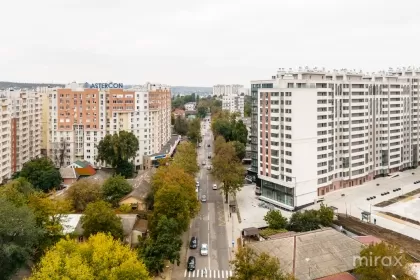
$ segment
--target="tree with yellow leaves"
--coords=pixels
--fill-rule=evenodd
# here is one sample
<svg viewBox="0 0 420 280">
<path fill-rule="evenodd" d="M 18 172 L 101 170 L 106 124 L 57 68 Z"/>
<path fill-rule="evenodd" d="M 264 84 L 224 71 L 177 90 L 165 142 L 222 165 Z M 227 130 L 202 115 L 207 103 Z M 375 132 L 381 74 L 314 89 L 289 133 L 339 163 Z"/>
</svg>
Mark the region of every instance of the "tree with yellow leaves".
<svg viewBox="0 0 420 280">
<path fill-rule="evenodd" d="M 87 280 L 99 279 L 108 280 L 116 280 L 120 279 L 129 280 L 145 280 L 150 278 L 145 266 L 142 260 L 138 259 L 137 254 L 127 246 L 114 239 L 109 235 L 103 233 L 99 233 L 91 236 L 87 242 L 79 243 L 69 238 L 60 240 L 53 248 L 48 251 L 36 267 L 30 280 L 68 279 Z"/>
</svg>

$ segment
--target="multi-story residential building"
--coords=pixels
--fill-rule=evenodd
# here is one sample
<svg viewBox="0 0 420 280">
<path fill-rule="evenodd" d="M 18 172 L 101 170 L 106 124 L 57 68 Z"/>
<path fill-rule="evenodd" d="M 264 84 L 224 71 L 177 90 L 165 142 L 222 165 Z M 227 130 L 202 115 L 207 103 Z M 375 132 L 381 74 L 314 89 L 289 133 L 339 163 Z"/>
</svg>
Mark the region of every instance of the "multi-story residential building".
<svg viewBox="0 0 420 280">
<path fill-rule="evenodd" d="M 30 160 L 39 157 L 41 152 L 41 97 L 38 92 L 30 90 L 19 90 L 9 89 L 0 93 L 2 109 L 1 120 L 1 150 L 0 154 L 1 168 L 0 175 L 2 181 L 10 179 L 13 174 L 21 170 L 24 164 Z"/>
<path fill-rule="evenodd" d="M 213 96 L 223 96 L 236 95 L 240 94 L 240 92 L 244 87 L 243 85 L 233 84 L 231 85 L 214 85 L 213 88 Z"/>
<path fill-rule="evenodd" d="M 239 113 L 241 117 L 244 117 L 244 96 L 242 95 L 236 95 L 230 94 L 232 95 L 226 95 L 222 96 L 222 109 L 230 111 L 232 113 Z"/>
<path fill-rule="evenodd" d="M 359 72 L 343 70 L 326 71 L 306 68 L 295 71 L 286 71 L 282 69 L 270 80 L 252 81 L 251 93 L 252 97 L 252 165 L 250 171 L 260 188 L 262 199 L 291 210 L 299 208 L 312 203 L 330 191 L 362 184 L 379 176 L 418 166 L 419 159 L 420 93 L 420 69 L 409 68 L 392 71 L 367 74 Z"/>
<path fill-rule="evenodd" d="M 196 109 L 196 102 L 189 102 L 185 104 L 184 107 L 185 107 L 185 111 L 195 111 Z"/>
<path fill-rule="evenodd" d="M 108 134 L 113 134 L 123 130 L 132 132 L 139 141 L 139 150 L 132 163 L 139 169 L 143 169 L 143 156 L 155 153 L 171 138 L 170 121 L 171 102 L 169 86 L 153 84 L 149 83 L 143 86 L 135 86 L 130 89 L 124 89 L 117 84 L 105 87 L 101 84 L 103 88 L 93 88 L 87 84 L 72 83 L 63 88 L 52 88 L 48 94 L 48 100 L 50 111 L 49 118 L 48 145 L 47 149 L 48 155 L 58 167 L 67 166 L 79 159 L 87 160 L 97 167 L 101 167 L 101 163 L 96 161 L 97 155 L 96 144 Z"/>
</svg>

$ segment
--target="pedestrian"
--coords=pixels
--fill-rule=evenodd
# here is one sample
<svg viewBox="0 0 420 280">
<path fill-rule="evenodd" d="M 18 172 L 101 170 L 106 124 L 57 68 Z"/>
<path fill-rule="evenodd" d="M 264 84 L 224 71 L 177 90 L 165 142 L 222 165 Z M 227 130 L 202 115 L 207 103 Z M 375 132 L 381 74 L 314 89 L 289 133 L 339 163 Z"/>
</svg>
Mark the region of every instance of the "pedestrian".
<svg viewBox="0 0 420 280">
<path fill-rule="evenodd" d="M 376 218 L 374 218 L 374 223 L 376 226 Z"/>
<path fill-rule="evenodd" d="M 231 218 L 231 214 L 232 214 L 230 211 L 230 216 Z"/>
</svg>

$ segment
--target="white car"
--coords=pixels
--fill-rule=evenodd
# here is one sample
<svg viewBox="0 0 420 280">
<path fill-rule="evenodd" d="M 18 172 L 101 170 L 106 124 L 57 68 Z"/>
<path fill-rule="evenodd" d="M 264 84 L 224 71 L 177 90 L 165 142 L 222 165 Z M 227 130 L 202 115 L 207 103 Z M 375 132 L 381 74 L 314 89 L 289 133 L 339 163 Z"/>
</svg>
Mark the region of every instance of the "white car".
<svg viewBox="0 0 420 280">
<path fill-rule="evenodd" d="M 207 256 L 208 254 L 208 245 L 206 244 L 202 244 L 200 250 L 200 254 L 203 256 Z"/>
<path fill-rule="evenodd" d="M 207 199 L 206 195 L 202 195 L 201 198 L 201 202 L 206 202 L 207 200 Z"/>
<path fill-rule="evenodd" d="M 207 170 L 211 170 L 212 168 L 212 166 L 211 165 L 207 165 Z"/>
<path fill-rule="evenodd" d="M 213 185 L 212 189 L 215 190 L 217 190 L 218 189 L 217 184 L 213 184 Z"/>
</svg>

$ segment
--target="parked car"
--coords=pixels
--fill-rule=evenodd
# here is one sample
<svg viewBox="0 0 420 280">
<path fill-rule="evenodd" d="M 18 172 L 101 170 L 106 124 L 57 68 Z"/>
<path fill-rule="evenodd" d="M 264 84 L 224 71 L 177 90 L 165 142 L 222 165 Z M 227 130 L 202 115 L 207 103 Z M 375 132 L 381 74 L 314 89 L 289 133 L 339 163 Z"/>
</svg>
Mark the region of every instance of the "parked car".
<svg viewBox="0 0 420 280">
<path fill-rule="evenodd" d="M 206 202 L 207 200 L 207 199 L 206 195 L 202 195 L 201 198 L 201 202 Z"/>
<path fill-rule="evenodd" d="M 212 189 L 215 190 L 217 190 L 218 189 L 217 184 L 213 184 L 213 185 Z"/>
<path fill-rule="evenodd" d="M 201 245 L 200 254 L 203 256 L 207 256 L 208 254 L 208 246 L 207 244 L 203 244 Z"/>
<path fill-rule="evenodd" d="M 187 264 L 187 270 L 190 271 L 194 271 L 196 267 L 196 260 L 194 256 L 190 256 L 188 259 Z"/>
<path fill-rule="evenodd" d="M 211 165 L 207 165 L 207 170 L 211 170 L 212 168 L 212 166 Z"/>
<path fill-rule="evenodd" d="M 210 147 L 210 144 L 208 144 L 207 147 Z"/>
<path fill-rule="evenodd" d="M 190 244 L 190 249 L 196 249 L 197 247 L 198 241 L 197 237 L 193 237 L 195 236 L 191 237 Z"/>
<path fill-rule="evenodd" d="M 202 165 L 206 165 L 206 162 L 204 161 L 203 160 Z"/>
<path fill-rule="evenodd" d="M 211 153 L 208 154 L 208 159 L 211 159 Z"/>
</svg>

